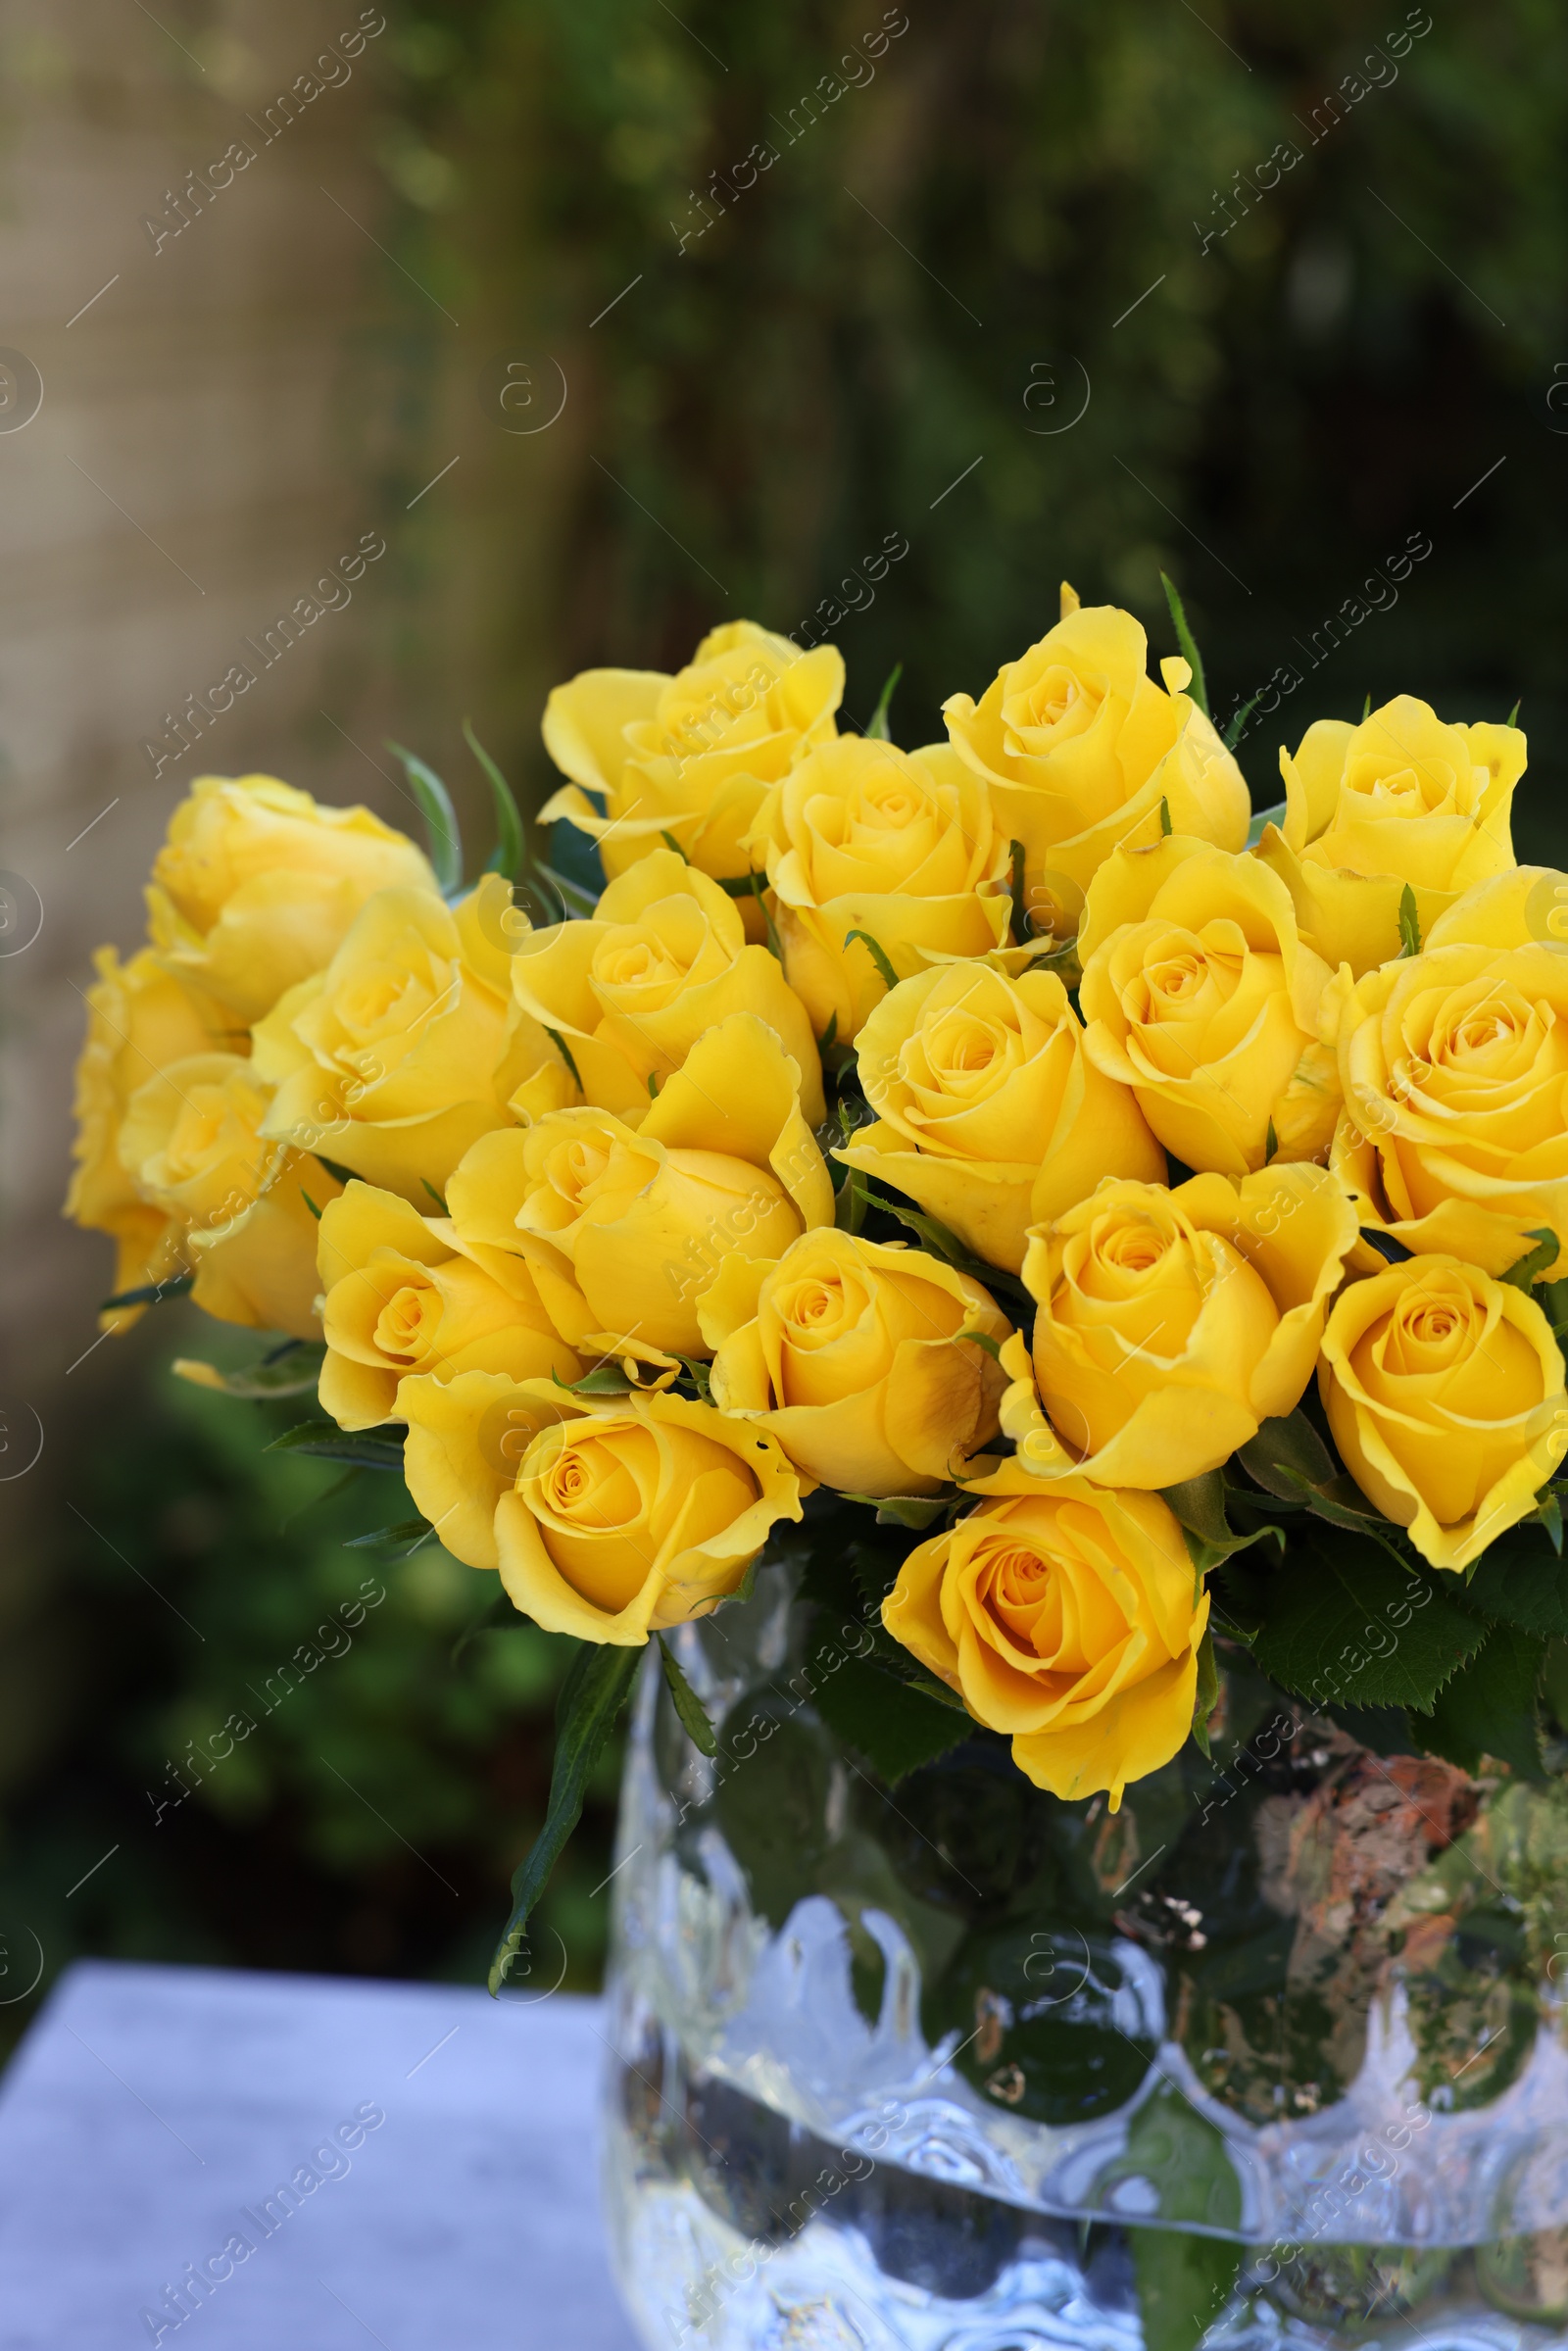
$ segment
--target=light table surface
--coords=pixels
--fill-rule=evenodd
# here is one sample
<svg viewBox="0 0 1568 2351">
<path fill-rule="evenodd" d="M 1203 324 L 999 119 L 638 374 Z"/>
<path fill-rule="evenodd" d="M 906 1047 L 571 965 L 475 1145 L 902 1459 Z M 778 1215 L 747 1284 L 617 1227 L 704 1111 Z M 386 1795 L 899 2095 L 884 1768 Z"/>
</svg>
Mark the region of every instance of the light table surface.
<svg viewBox="0 0 1568 2351">
<path fill-rule="evenodd" d="M 612 2283 L 599 2208 L 598 2086 L 605 2055 L 599 2003 L 560 1993 L 531 2005 L 493 2002 L 481 1989 L 88 1962 L 65 1975 L 0 2082 L 0 2351 L 126 2351 L 154 2340 L 211 2351 L 637 2351 Z M 161 2298 L 189 2266 L 221 2278 L 182 2324 Z M 254 2248 L 241 2260 L 222 2249 L 236 2235 Z M 302 2173 L 294 2200 L 273 2195 Z"/>
</svg>

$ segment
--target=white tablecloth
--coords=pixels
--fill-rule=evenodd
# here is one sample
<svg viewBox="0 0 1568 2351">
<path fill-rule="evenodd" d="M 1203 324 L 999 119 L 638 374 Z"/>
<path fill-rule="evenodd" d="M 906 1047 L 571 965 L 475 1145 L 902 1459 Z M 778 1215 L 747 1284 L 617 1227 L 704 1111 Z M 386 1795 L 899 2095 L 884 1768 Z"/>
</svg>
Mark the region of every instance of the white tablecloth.
<svg viewBox="0 0 1568 2351">
<path fill-rule="evenodd" d="M 482 1990 L 89 1962 L 68 1972 L 0 2082 L 0 2351 L 126 2351 L 154 2340 L 216 2351 L 636 2351 L 612 2284 L 599 2213 L 597 2089 L 604 2053 L 597 2002 L 559 1994 L 531 2006 L 493 2003 Z M 187 2320 L 162 2298 L 184 2279 Z M 189 2285 L 206 2269 L 209 2292 Z"/>
</svg>

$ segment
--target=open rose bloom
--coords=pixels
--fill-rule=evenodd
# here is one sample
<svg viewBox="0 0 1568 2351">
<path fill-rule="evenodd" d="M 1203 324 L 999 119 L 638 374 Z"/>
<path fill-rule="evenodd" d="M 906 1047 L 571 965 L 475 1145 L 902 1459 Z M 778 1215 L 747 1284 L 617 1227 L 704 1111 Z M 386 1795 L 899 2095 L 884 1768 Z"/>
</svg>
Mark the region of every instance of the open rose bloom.
<svg viewBox="0 0 1568 2351">
<path fill-rule="evenodd" d="M 555 864 L 539 867 L 507 810 L 493 871 L 266 777 L 203 778 L 171 816 L 134 952 L 101 951 L 87 996 L 70 1215 L 103 1236 L 107 1331 L 183 1297 L 179 1371 L 215 1394 L 292 1396 L 271 1435 L 408 1491 L 385 1520 L 390 1579 L 414 1551 L 471 1592 L 477 1641 L 431 1673 L 488 1671 L 525 1619 L 560 1665 L 554 1782 L 530 1787 L 496 1988 L 541 1958 L 527 1921 L 630 1706 L 618 1904 L 623 2075 L 611 2125 L 623 2273 L 642 2327 L 714 2344 L 1104 2342 L 1153 2351 L 1324 2351 L 1396 2320 L 1429 2345 L 1548 2351 L 1568 2314 L 1563 1997 L 1568 1959 L 1568 1599 L 1559 1485 L 1568 1446 L 1568 875 L 1515 861 L 1527 742 L 1496 716 L 1398 694 L 1357 721 L 1325 712 L 1278 752 L 1285 801 L 1249 781 L 1209 716 L 1196 649 L 1067 591 L 1027 647 L 942 704 L 947 739 L 895 744 L 837 651 L 725 621 L 678 671 L 595 666 L 548 697 Z M 236 1328 L 206 1360 L 192 1309 Z M 1409 2315 L 1440 2287 L 1465 2322 Z"/>
</svg>

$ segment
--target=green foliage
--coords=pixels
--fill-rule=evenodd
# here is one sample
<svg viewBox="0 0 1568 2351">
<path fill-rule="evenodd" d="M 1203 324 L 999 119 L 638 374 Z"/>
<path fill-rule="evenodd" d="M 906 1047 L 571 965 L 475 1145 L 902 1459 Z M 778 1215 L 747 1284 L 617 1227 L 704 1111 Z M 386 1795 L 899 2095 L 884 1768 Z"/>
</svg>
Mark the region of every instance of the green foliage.
<svg viewBox="0 0 1568 2351">
<path fill-rule="evenodd" d="M 643 1656 L 641 1648 L 581 1643 L 558 1699 L 549 1804 L 543 1826 L 512 1879 L 513 1907 L 489 1969 L 489 1989 L 499 1996 L 525 1943 L 527 1924 L 557 1861 L 580 1818 L 591 1776 L 629 1694 Z"/>
<path fill-rule="evenodd" d="M 1170 2083 L 1161 2083 L 1140 2107 L 1130 2126 L 1125 2152 L 1107 2167 L 1099 2184 L 1102 2190 L 1117 2180 L 1134 2177 L 1155 2188 L 1160 2226 L 1130 2229 L 1144 2337 L 1150 2351 L 1193 2351 L 1228 2299 L 1240 2270 L 1243 2247 L 1237 2237 L 1193 2230 L 1238 2230 L 1242 2217 L 1241 2187 L 1224 2135 Z"/>
<path fill-rule="evenodd" d="M 1192 673 L 1190 692 L 1193 700 L 1206 717 L 1210 714 L 1203 662 L 1191 629 L 1181 596 L 1168 574 L 1161 570 L 1160 580 L 1177 637 L 1180 652 L 1189 663 Z M 1167 808 L 1161 827 L 1167 836 L 1171 830 Z"/>
<path fill-rule="evenodd" d="M 973 1734 L 974 1724 L 966 1713 L 941 1703 L 868 1660 L 851 1656 L 837 1663 L 833 1672 L 813 1684 L 812 1702 L 827 1726 L 862 1756 L 881 1780 L 893 1787 L 914 1769 L 950 1751 Z"/>
<path fill-rule="evenodd" d="M 464 857 L 457 815 L 447 786 L 427 763 L 404 747 L 389 739 L 386 746 L 403 763 L 411 790 L 424 818 L 429 836 L 431 864 L 442 892 L 450 896 L 461 890 L 464 876 Z"/>
<path fill-rule="evenodd" d="M 711 1724 L 700 1700 L 692 1690 L 676 1656 L 662 1635 L 657 1637 L 662 1671 L 677 1716 L 682 1726 L 702 1754 L 710 1758 L 717 1753 L 716 1738 Z"/>
<path fill-rule="evenodd" d="M 467 718 L 463 723 L 464 737 L 490 785 L 497 825 L 497 842 L 484 870 L 497 872 L 514 882 L 521 874 L 525 860 L 525 841 L 521 816 L 512 788 L 491 756 L 478 741 Z"/>
<path fill-rule="evenodd" d="M 1429 1712 L 1411 1723 L 1424 1745 L 1472 1773 L 1480 1770 L 1483 1756 L 1495 1756 L 1523 1778 L 1544 1779 L 1537 1706 L 1546 1649 L 1546 1640 L 1504 1623 L 1491 1627 L 1479 1651 L 1437 1694 Z"/>
<path fill-rule="evenodd" d="M 1215 1572 L 1249 1631 L 1253 1653 L 1261 1669 L 1282 1688 L 1321 1703 L 1357 1707 L 1401 1706 L 1425 1709 L 1485 1638 L 1485 1627 L 1444 1589 L 1452 1580 L 1405 1568 L 1371 1541 L 1344 1531 L 1292 1540 L 1284 1571 L 1250 1572 L 1237 1560 Z"/>
<path fill-rule="evenodd" d="M 8 1794 L 0 1868 L 0 1916 L 29 1925 L 45 1945 L 48 1981 L 77 1953 L 477 1981 L 494 1938 L 498 1889 L 547 1805 L 550 1710 L 571 1644 L 522 1622 L 498 1586 L 427 1541 L 408 1555 L 348 1546 L 389 1513 L 386 1479 L 305 1454 L 266 1449 L 290 1408 L 205 1393 L 170 1376 L 163 1360 L 172 1333 L 148 1331 L 146 1385 L 137 1403 L 101 1423 L 74 1469 L 55 1584 L 71 1679 L 50 1687 L 55 1745 Z M 619 1757 L 607 1749 L 593 1778 L 585 1822 L 535 1921 L 573 1986 L 597 1983 L 608 1920 L 594 1889 L 606 1874 Z M 174 1346 L 249 1345 L 183 1309 Z M 451 1663 L 453 1641 L 494 1603 L 507 1624 Z M 31 2006 L 19 2004 L 0 2025 L 24 2023 Z"/>
</svg>

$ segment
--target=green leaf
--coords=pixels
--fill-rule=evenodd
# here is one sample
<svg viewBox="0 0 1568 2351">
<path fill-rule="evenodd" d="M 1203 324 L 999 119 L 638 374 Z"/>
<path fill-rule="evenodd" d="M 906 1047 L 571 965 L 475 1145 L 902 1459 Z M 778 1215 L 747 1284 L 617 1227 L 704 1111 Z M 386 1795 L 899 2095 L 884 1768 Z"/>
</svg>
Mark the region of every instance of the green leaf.
<svg viewBox="0 0 1568 2351">
<path fill-rule="evenodd" d="M 447 1217 L 450 1213 L 446 1200 L 441 1194 L 427 1179 L 420 1178 L 422 1187 L 436 1204 L 442 1216 Z"/>
<path fill-rule="evenodd" d="M 155 1283 L 118 1293 L 103 1301 L 99 1311 L 106 1312 L 128 1306 L 157 1304 L 165 1299 L 185 1295 L 193 1287 L 194 1275 L 182 1274 Z"/>
<path fill-rule="evenodd" d="M 902 677 L 904 665 L 901 661 L 894 667 L 886 681 L 866 730 L 867 739 L 891 741 L 890 714 L 892 699 Z"/>
<path fill-rule="evenodd" d="M 431 1533 L 431 1524 L 420 1515 L 411 1519 L 346 1540 L 343 1547 L 389 1547 L 395 1544 L 416 1544 Z"/>
<path fill-rule="evenodd" d="M 492 1994 L 499 1996 L 512 1962 L 522 1946 L 527 1920 L 578 1820 L 592 1770 L 630 1693 L 643 1655 L 640 1647 L 583 1643 L 563 1685 L 557 1706 L 556 1742 L 549 1800 L 543 1828 L 513 1878 L 513 1907 L 491 1965 L 488 1981 Z"/>
<path fill-rule="evenodd" d="M 1490 1622 L 1500 1622 L 1532 1634 L 1568 1639 L 1568 1572 L 1560 1559 L 1544 1545 L 1517 1543 L 1515 1529 L 1484 1553 L 1456 1593 L 1463 1606 Z"/>
<path fill-rule="evenodd" d="M 1193 2351 L 1232 2294 L 1244 2248 L 1235 2238 L 1195 2231 L 1240 2229 L 1243 2205 L 1234 2160 L 1223 2134 L 1167 2081 L 1162 2081 L 1133 2115 L 1124 2151 L 1102 2171 L 1095 2184 L 1098 2198 L 1119 2180 L 1135 2179 L 1157 2195 L 1158 2227 L 1129 2228 L 1146 2351 Z"/>
<path fill-rule="evenodd" d="M 677 1659 L 662 1634 L 657 1637 L 664 1678 L 677 1715 L 687 1734 L 702 1754 L 710 1758 L 717 1754 L 716 1735 L 704 1707 L 691 1687 Z"/>
<path fill-rule="evenodd" d="M 1002 1350 L 1000 1343 L 991 1335 L 975 1330 L 964 1330 L 957 1335 L 959 1340 L 976 1346 L 992 1359 L 1000 1364 Z"/>
<path fill-rule="evenodd" d="M 199 1368 L 198 1385 L 242 1399 L 264 1399 L 315 1393 L 326 1347 L 318 1343 L 292 1340 L 249 1365 L 225 1372 L 204 1362 Z"/>
<path fill-rule="evenodd" d="M 459 1636 L 450 1652 L 449 1663 L 455 1668 L 471 1642 L 487 1632 L 521 1626 L 524 1620 L 504 1589 L 490 1602 L 483 1612 Z"/>
<path fill-rule="evenodd" d="M 898 975 L 890 959 L 878 942 L 865 929 L 852 928 L 845 933 L 846 946 L 850 941 L 858 940 L 866 946 L 888 990 L 892 991 L 898 984 Z"/>
<path fill-rule="evenodd" d="M 1015 839 L 1009 842 L 1009 860 L 1012 937 L 1017 945 L 1028 945 L 1030 936 L 1024 886 L 1026 855 L 1023 844 Z"/>
<path fill-rule="evenodd" d="M 833 1048 L 837 1035 L 837 1010 L 835 1006 L 830 1011 L 827 1025 L 820 1039 L 816 1040 L 819 1054 L 824 1057 Z"/>
<path fill-rule="evenodd" d="M 1240 2271 L 1243 2247 L 1234 2240 L 1168 2229 L 1132 2227 L 1128 2230 L 1139 2301 L 1144 2351 L 1194 2351 L 1231 2297 Z"/>
<path fill-rule="evenodd" d="M 847 1491 L 842 1494 L 845 1500 L 872 1508 L 876 1511 L 878 1524 L 901 1526 L 912 1531 L 925 1531 L 948 1508 L 952 1496 L 896 1495 L 878 1496 Z"/>
<path fill-rule="evenodd" d="M 1168 798 L 1162 795 L 1160 802 L 1160 827 L 1162 837 L 1170 838 L 1173 830 Z"/>
<path fill-rule="evenodd" d="M 1287 804 L 1283 801 L 1253 812 L 1250 822 L 1247 841 L 1248 848 L 1255 847 L 1269 824 L 1283 825 L 1287 810 Z"/>
<path fill-rule="evenodd" d="M 1265 1161 L 1272 1161 L 1278 1151 L 1278 1143 L 1277 1132 L 1271 1115 L 1266 1122 L 1265 1152 Z"/>
<path fill-rule="evenodd" d="M 1367 692 L 1364 699 L 1362 720 L 1363 724 L 1371 715 L 1371 708 L 1370 693 Z"/>
<path fill-rule="evenodd" d="M 1212 1631 L 1206 1628 L 1200 1648 L 1192 1736 L 1206 1759 L 1212 1755 L 1207 1724 L 1219 1701 L 1219 1685 Z"/>
<path fill-rule="evenodd" d="M 895 1786 L 916 1768 L 943 1755 L 973 1734 L 975 1726 L 968 1713 L 942 1703 L 863 1658 L 848 1656 L 812 1686 L 811 1702 L 825 1724 L 859 1753 L 885 1785 Z"/>
<path fill-rule="evenodd" d="M 343 1433 L 326 1421 L 311 1421 L 283 1433 L 265 1449 L 285 1450 L 321 1458 L 347 1462 L 355 1465 L 403 1473 L 403 1443 L 383 1440 L 368 1435 Z"/>
<path fill-rule="evenodd" d="M 848 1186 L 863 1197 L 865 1204 L 888 1214 L 918 1235 L 931 1252 L 993 1290 L 1009 1291 L 1027 1312 L 1033 1312 L 1034 1302 L 1017 1278 L 975 1257 L 953 1231 L 938 1220 L 902 1202 L 873 1192 L 860 1170 L 851 1168 Z"/>
<path fill-rule="evenodd" d="M 1417 955 L 1421 953 L 1421 938 L 1417 906 L 1412 887 L 1406 883 L 1401 892 L 1398 909 L 1398 927 L 1401 944 L 1400 959 Z"/>
<path fill-rule="evenodd" d="M 301 1187 L 301 1196 L 308 1210 L 317 1222 L 320 1222 L 322 1212 L 310 1194 Z"/>
<path fill-rule="evenodd" d="M 630 1389 L 630 1380 L 617 1364 L 599 1364 L 574 1382 L 562 1381 L 558 1374 L 553 1374 L 556 1385 L 576 1395 L 627 1395 Z"/>
<path fill-rule="evenodd" d="M 595 895 L 546 863 L 536 860 L 533 871 L 548 881 L 561 899 L 568 915 L 582 918 L 591 917 L 596 910 L 597 899 Z"/>
<path fill-rule="evenodd" d="M 1531 1229 L 1528 1238 L 1536 1245 L 1512 1263 L 1498 1279 L 1529 1294 L 1538 1278 L 1552 1265 L 1558 1255 L 1558 1241 L 1555 1231 L 1544 1228 Z"/>
<path fill-rule="evenodd" d="M 525 839 L 521 815 L 510 785 L 493 759 L 477 740 L 469 721 L 466 716 L 462 729 L 465 739 L 489 781 L 495 808 L 497 827 L 497 843 L 483 870 L 498 872 L 510 881 L 518 880 L 526 860 Z"/>
<path fill-rule="evenodd" d="M 1522 701 L 1520 697 L 1515 703 L 1505 722 L 1510 728 L 1516 727 Z"/>
<path fill-rule="evenodd" d="M 1260 689 L 1234 712 L 1225 730 L 1222 738 L 1227 749 L 1234 752 L 1245 730 L 1251 713 L 1260 700 L 1264 689 Z"/>
<path fill-rule="evenodd" d="M 1440 1691 L 1430 1709 L 1409 1713 L 1410 1728 L 1428 1748 L 1474 1775 L 1487 1755 L 1504 1763 L 1524 1780 L 1544 1781 L 1539 1715 L 1539 1694 L 1546 1648 L 1544 1638 L 1500 1623 L 1490 1630 L 1478 1654 L 1466 1663 Z"/>
<path fill-rule="evenodd" d="M 1263 1522 L 1250 1531 L 1237 1534 L 1230 1525 L 1226 1508 L 1226 1492 L 1223 1471 L 1215 1470 L 1160 1491 L 1183 1530 L 1188 1551 L 1200 1579 L 1225 1558 L 1251 1545 L 1267 1534 L 1274 1535 L 1283 1550 L 1286 1542 L 1282 1529 Z"/>
<path fill-rule="evenodd" d="M 690 860 L 677 838 L 667 828 L 661 828 L 660 837 L 665 845 L 685 862 L 689 864 Z M 748 880 L 748 890 L 751 885 Z"/>
<path fill-rule="evenodd" d="M 1563 1523 L 1561 1505 L 1556 1489 L 1548 1487 L 1539 1499 L 1536 1510 L 1522 1524 L 1538 1524 L 1542 1526 L 1559 1558 L 1563 1551 Z"/>
<path fill-rule="evenodd" d="M 1282 1687 L 1317 1701 L 1358 1707 L 1400 1706 L 1429 1710 L 1438 1692 L 1486 1639 L 1486 1627 L 1444 1589 L 1444 1578 L 1405 1569 L 1369 1539 L 1344 1535 L 1294 1546 L 1290 1563 L 1284 1571 L 1246 1573 L 1227 1565 L 1216 1571 L 1229 1589 L 1236 1580 L 1242 1613 L 1250 1611 L 1257 1625 L 1250 1644 L 1259 1667 Z"/>
<path fill-rule="evenodd" d="M 579 1091 L 585 1095 L 586 1091 L 577 1065 L 569 1048 L 559 1031 L 546 1025 L 546 1032 L 562 1056 Z"/>
<path fill-rule="evenodd" d="M 461 889 L 463 881 L 463 853 L 457 815 L 446 786 L 427 763 L 404 747 L 387 738 L 386 746 L 403 763 L 411 789 L 424 818 L 430 837 L 430 860 L 443 895 L 450 896 Z"/>
<path fill-rule="evenodd" d="M 1186 616 L 1184 604 L 1170 577 L 1161 570 L 1160 576 L 1181 653 L 1190 664 L 1193 674 L 1189 690 L 1192 698 L 1206 717 L 1210 714 L 1203 663 Z"/>
<path fill-rule="evenodd" d="M 1335 1464 L 1306 1415 L 1298 1408 L 1288 1416 L 1264 1419 L 1255 1436 L 1238 1449 L 1237 1458 L 1256 1484 L 1278 1498 L 1300 1503 L 1299 1481 L 1315 1487 L 1329 1484 L 1336 1475 Z"/>
</svg>

